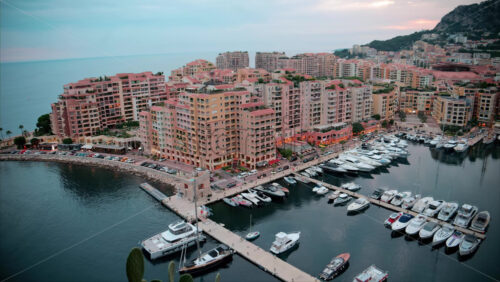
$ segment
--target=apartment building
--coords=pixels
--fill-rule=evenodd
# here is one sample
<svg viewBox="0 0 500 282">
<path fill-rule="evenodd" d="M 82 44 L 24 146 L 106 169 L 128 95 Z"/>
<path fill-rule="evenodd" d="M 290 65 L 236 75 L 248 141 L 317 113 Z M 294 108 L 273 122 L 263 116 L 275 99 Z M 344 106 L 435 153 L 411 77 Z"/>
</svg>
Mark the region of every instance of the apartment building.
<svg viewBox="0 0 500 282">
<path fill-rule="evenodd" d="M 286 57 L 282 57 L 278 58 L 278 69 L 286 69 L 288 68 L 295 69 L 298 73 L 310 75 L 314 77 L 333 77 L 333 73 L 335 62 L 335 56 L 330 53 L 305 53 L 296 55 L 290 58 Z"/>
<path fill-rule="evenodd" d="M 492 87 L 488 89 L 483 89 L 477 92 L 476 93 L 474 101 L 474 111 L 473 115 L 477 120 L 481 126 L 490 126 L 494 123 L 497 113 L 497 108 L 496 110 L 498 95 L 498 91 L 496 87 Z"/>
<path fill-rule="evenodd" d="M 352 122 L 358 122 L 365 121 L 371 119 L 373 110 L 373 106 L 372 89 L 370 85 L 364 85 L 359 81 L 352 82 L 352 81 L 343 80 L 342 82 L 347 85 L 350 92 L 351 98 L 351 110 Z"/>
<path fill-rule="evenodd" d="M 216 69 L 216 67 L 213 63 L 206 60 L 200 59 L 198 59 L 188 63 L 184 66 L 180 68 L 172 70 L 170 75 L 169 78 L 170 81 L 181 81 L 184 76 L 194 76 L 200 73 L 205 72 L 209 72 L 215 69 Z"/>
<path fill-rule="evenodd" d="M 388 120 L 393 119 L 396 112 L 398 108 L 398 97 L 397 90 L 395 89 L 388 93 L 380 93 L 372 95 L 373 103 L 373 115 L 379 114 L 382 120 Z"/>
<path fill-rule="evenodd" d="M 286 57 L 285 53 L 283 52 L 279 52 L 273 51 L 275 52 L 256 52 L 255 61 L 255 67 L 258 69 L 263 69 L 269 72 L 272 72 L 278 68 L 278 59 L 281 57 Z"/>
<path fill-rule="evenodd" d="M 400 110 L 410 113 L 414 113 L 423 112 L 426 114 L 431 114 L 433 107 L 433 103 L 435 95 L 436 94 L 432 91 L 405 90 L 401 90 L 399 101 L 399 106 Z"/>
<path fill-rule="evenodd" d="M 218 69 L 230 69 L 234 71 L 237 71 L 238 69 L 245 68 L 249 67 L 249 59 L 248 52 L 246 51 L 237 51 L 233 52 L 229 52 L 221 53 L 217 56 L 216 61 L 217 70 Z"/>
<path fill-rule="evenodd" d="M 440 95 L 434 99 L 433 106 L 432 115 L 440 125 L 457 126 L 462 127 L 466 125 L 470 118 L 470 102 L 465 97 L 461 97 Z"/>
<path fill-rule="evenodd" d="M 256 68 L 258 69 L 250 68 L 242 68 L 244 69 L 239 69 L 238 68 L 236 81 L 238 82 L 242 82 L 246 80 L 250 82 L 268 82 L 271 80 L 271 76 L 269 72 L 264 69 L 260 68 L 262 69 Z"/>
<path fill-rule="evenodd" d="M 114 126 L 125 121 L 139 119 L 139 113 L 157 103 L 167 99 L 164 76 L 160 73 L 143 72 L 135 74 L 129 73 L 118 74 L 110 77 L 89 78 L 64 85 L 64 92 L 59 97 L 57 102 L 51 105 L 52 111 L 51 115 L 52 129 L 55 134 L 61 137 L 71 137 L 71 138 L 94 135 L 100 131 Z"/>
</svg>

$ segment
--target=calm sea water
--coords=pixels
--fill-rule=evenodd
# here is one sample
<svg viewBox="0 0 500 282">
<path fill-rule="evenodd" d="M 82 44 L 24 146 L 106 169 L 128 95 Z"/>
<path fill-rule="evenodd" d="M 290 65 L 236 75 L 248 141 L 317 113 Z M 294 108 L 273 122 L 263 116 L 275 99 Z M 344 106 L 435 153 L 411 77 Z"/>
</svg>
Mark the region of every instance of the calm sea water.
<svg viewBox="0 0 500 282">
<path fill-rule="evenodd" d="M 51 111 L 50 104 L 57 101 L 57 97 L 63 92 L 63 85 L 72 82 L 88 77 L 96 77 L 106 75 L 113 75 L 117 73 L 150 71 L 154 72 L 163 71 L 167 78 L 172 69 L 178 68 L 188 62 L 199 58 L 215 61 L 216 52 L 208 52 L 204 53 L 185 53 L 152 55 L 77 59 L 8 63 L 0 63 L 0 126 L 4 129 L 3 133 L 9 130 L 16 134 L 20 132 L 18 128 L 20 124 L 24 125 L 25 129 L 30 130 L 34 129 L 38 117 Z"/>
<path fill-rule="evenodd" d="M 179 218 L 161 205 L 137 186 L 145 180 L 138 177 L 99 168 L 52 163 L 22 162 L 0 162 L 0 281 L 10 277 L 10 281 L 126 281 L 125 263 L 130 249 L 137 246 L 139 241 L 165 230 L 168 224 Z M 260 270 L 255 265 L 236 255 L 227 267 L 218 269 L 224 281 L 277 281 L 275 278 Z M 168 281 L 168 262 L 173 260 L 179 265 L 179 253 L 153 263 L 146 259 L 145 278 L 149 281 L 153 279 Z M 217 271 L 195 279 L 199 281 L 214 281 Z M 203 246 L 205 250 L 213 247 L 218 243 L 210 238 Z M 154 184 L 169 196 L 172 192 L 168 187 Z M 195 249 L 189 249 L 188 258 L 196 257 Z"/>
<path fill-rule="evenodd" d="M 466 154 L 461 155 L 440 153 L 422 145 L 410 145 L 409 150 L 411 154 L 407 162 L 395 164 L 374 174 L 355 177 L 340 177 L 327 174 L 321 178 L 327 182 L 337 185 L 352 181 L 362 186 L 360 193 L 369 195 L 378 187 L 385 186 L 404 191 L 410 191 L 443 200 L 477 205 L 480 210 L 488 210 L 492 216 L 490 227 L 487 233 L 488 237 L 480 246 L 476 254 L 465 260 L 459 258 L 456 252 L 447 255 L 443 247 L 433 251 L 430 245 L 407 239 L 405 236 L 392 236 L 391 231 L 382 225 L 392 211 L 372 205 L 363 214 L 347 215 L 346 207 L 335 207 L 327 202 L 327 198 L 317 196 L 311 192 L 312 186 L 299 183 L 291 189 L 289 199 L 285 202 L 251 210 L 242 208 L 233 208 L 221 203 L 213 204 L 214 220 L 221 223 L 238 234 L 243 235 L 249 231 L 249 218 L 251 213 L 253 218 L 253 231 L 258 230 L 262 234 L 254 243 L 265 249 L 269 249 L 276 233 L 281 232 L 301 231 L 300 246 L 282 258 L 312 275 L 318 275 L 331 258 L 341 253 L 347 252 L 351 253 L 350 266 L 336 281 L 352 281 L 353 277 L 372 264 L 390 272 L 390 281 L 489 281 L 500 280 L 500 270 L 498 263 L 500 256 L 500 208 L 498 204 L 500 197 L 500 146 L 489 146 L 485 148 L 481 144 L 473 148 Z"/>
</svg>

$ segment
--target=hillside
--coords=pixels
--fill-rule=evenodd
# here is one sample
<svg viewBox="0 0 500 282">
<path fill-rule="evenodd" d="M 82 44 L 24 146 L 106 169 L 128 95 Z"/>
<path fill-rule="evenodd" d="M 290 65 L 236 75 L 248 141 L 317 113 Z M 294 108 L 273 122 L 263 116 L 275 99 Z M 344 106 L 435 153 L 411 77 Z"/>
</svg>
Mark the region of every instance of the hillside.
<svg viewBox="0 0 500 282">
<path fill-rule="evenodd" d="M 461 32 L 472 38 L 477 38 L 485 32 L 489 32 L 496 37 L 500 31 L 500 5 L 500 0 L 488 0 L 478 4 L 464 5 L 459 6 L 449 13 L 445 15 L 433 30 L 426 30 L 413 33 L 409 35 L 398 36 L 387 40 L 375 40 L 365 45 L 383 51 L 398 51 L 409 47 L 425 33 L 430 33 L 449 34 Z"/>
</svg>

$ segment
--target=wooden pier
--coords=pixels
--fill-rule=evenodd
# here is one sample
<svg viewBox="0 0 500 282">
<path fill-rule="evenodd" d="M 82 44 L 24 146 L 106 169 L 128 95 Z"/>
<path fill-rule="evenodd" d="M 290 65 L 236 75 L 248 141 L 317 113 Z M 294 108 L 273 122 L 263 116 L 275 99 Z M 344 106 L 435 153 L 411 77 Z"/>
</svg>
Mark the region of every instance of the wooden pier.
<svg viewBox="0 0 500 282">
<path fill-rule="evenodd" d="M 332 185 L 312 178 L 305 177 L 301 175 L 300 176 L 306 179 L 319 185 L 321 185 L 331 190 L 338 190 L 356 198 L 364 198 L 371 202 L 371 203 L 385 208 L 391 210 L 398 212 L 402 212 L 410 214 L 416 216 L 419 214 L 410 210 L 404 209 L 401 207 L 397 206 L 378 200 L 374 199 L 370 197 Z M 473 231 L 469 229 L 453 225 L 455 229 L 464 233 L 465 234 L 471 234 L 483 240 L 486 238 L 486 235 L 482 233 Z M 441 225 L 448 223 L 434 218 L 428 218 L 428 221 L 432 221 L 437 223 Z M 298 175 L 297 173 L 294 175 Z"/>
</svg>

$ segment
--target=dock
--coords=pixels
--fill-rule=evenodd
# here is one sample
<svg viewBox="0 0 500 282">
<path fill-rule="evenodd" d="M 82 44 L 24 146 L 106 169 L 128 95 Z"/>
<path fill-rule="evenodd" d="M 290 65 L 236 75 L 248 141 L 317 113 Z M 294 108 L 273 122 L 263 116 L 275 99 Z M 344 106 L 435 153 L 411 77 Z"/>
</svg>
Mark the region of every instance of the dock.
<svg viewBox="0 0 500 282">
<path fill-rule="evenodd" d="M 331 190 L 337 190 L 356 198 L 365 198 L 373 204 L 396 212 L 402 212 L 410 214 L 415 216 L 419 214 L 411 210 L 404 209 L 398 206 L 393 205 L 379 200 L 374 199 L 370 197 L 348 190 L 311 178 L 305 177 L 300 175 L 301 177 L 306 179 L 319 185 L 321 185 Z M 483 240 L 487 237 L 485 234 L 468 229 L 453 225 L 455 229 L 464 233 L 465 234 L 470 234 L 475 236 Z M 448 223 L 434 218 L 429 218 L 426 220 L 435 222 L 441 225 Z M 300 174 L 294 173 L 298 176 Z"/>
<path fill-rule="evenodd" d="M 249 241 L 225 228 L 221 225 L 207 218 L 200 217 L 199 225 L 204 232 L 220 242 L 230 247 L 237 253 L 256 265 L 263 270 L 284 281 L 319 281 L 318 279 L 279 258 Z M 194 221 L 194 212 L 195 208 L 193 203 L 176 196 L 167 197 L 161 192 L 147 183 L 143 183 L 139 187 L 161 202 L 165 206 L 187 221 Z"/>
<path fill-rule="evenodd" d="M 147 183 L 143 183 L 139 185 L 141 189 L 142 189 L 156 199 L 161 202 L 167 198 L 167 196 L 149 184 Z"/>
</svg>

